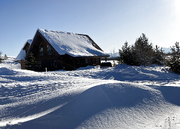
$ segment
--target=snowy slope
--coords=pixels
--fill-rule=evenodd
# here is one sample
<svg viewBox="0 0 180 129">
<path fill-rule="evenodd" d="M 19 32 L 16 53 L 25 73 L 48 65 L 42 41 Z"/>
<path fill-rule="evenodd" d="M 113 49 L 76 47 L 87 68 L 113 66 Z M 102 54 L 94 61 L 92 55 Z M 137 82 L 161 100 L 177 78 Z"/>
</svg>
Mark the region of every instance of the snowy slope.
<svg viewBox="0 0 180 129">
<path fill-rule="evenodd" d="M 73 128 L 81 129 L 85 128 L 92 129 L 112 129 L 116 128 L 123 129 L 180 129 L 180 84 L 179 75 L 171 73 L 164 67 L 159 66 L 143 67 L 137 67 L 122 65 L 117 66 L 119 67 L 102 69 L 95 67 L 88 67 L 73 71 L 67 71 L 43 72 L 40 73 L 26 70 L 19 69 L 19 64 L 14 63 L 10 60 L 0 65 L 0 128 L 25 129 L 37 129 L 41 128 L 46 129 L 75 129 Z"/>
</svg>

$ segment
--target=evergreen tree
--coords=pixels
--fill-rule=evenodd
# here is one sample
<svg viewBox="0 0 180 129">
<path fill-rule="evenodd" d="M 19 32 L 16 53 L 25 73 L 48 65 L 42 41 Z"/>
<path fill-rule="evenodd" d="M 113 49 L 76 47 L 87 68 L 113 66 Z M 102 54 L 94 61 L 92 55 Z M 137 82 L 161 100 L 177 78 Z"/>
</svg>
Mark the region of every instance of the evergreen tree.
<svg viewBox="0 0 180 129">
<path fill-rule="evenodd" d="M 170 66 L 170 70 L 173 72 L 178 73 L 180 73 L 180 47 L 179 42 L 177 42 L 174 44 L 176 45 L 171 47 L 172 56 L 169 60 L 168 59 L 166 64 L 169 66 Z"/>
<path fill-rule="evenodd" d="M 162 48 L 160 50 L 159 47 L 156 45 L 155 49 L 154 50 L 153 63 L 153 64 L 162 65 L 164 62 L 164 57 L 163 59 L 164 53 L 163 51 Z"/>
<path fill-rule="evenodd" d="M 40 61 L 36 61 L 36 60 L 33 53 L 31 52 L 27 58 L 27 60 L 26 67 L 27 65 L 26 69 L 31 70 L 38 71 L 41 67 L 41 62 Z"/>
<path fill-rule="evenodd" d="M 162 48 L 160 51 L 158 45 L 154 50 L 153 47 L 152 43 L 149 43 L 148 39 L 145 34 L 141 34 L 143 35 L 141 36 L 136 40 L 134 45 L 130 46 L 129 47 L 128 42 L 125 42 L 121 49 L 119 49 L 119 56 L 120 54 L 119 61 L 120 63 L 124 63 L 128 65 L 133 65 L 138 66 L 143 65 L 145 66 L 150 65 L 154 63 L 155 64 L 159 64 L 159 65 L 163 63 L 163 53 Z"/>
<path fill-rule="evenodd" d="M 124 44 L 124 46 L 122 46 L 122 49 L 119 49 L 119 55 L 120 55 L 119 59 L 119 63 L 123 64 L 124 63 L 129 65 L 133 65 L 133 56 L 131 46 L 129 46 L 127 40 Z"/>
<path fill-rule="evenodd" d="M 133 51 L 133 52 L 135 56 L 135 61 L 136 61 L 135 65 L 142 65 L 146 66 L 152 64 L 153 51 L 153 47 L 151 43 L 149 43 L 148 39 L 145 34 L 141 34 L 143 35 L 141 36 L 137 39 L 133 48 L 134 48 Z"/>
</svg>

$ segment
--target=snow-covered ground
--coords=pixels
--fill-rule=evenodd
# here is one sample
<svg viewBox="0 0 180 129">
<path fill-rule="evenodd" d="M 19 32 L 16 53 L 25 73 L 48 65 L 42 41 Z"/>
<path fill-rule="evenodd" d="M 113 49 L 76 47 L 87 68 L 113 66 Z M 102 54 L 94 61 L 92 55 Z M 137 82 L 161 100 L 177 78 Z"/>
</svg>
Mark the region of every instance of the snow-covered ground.
<svg viewBox="0 0 180 129">
<path fill-rule="evenodd" d="M 21 70 L 19 64 L 13 62 L 14 57 L 0 64 L 0 129 L 8 128 L 17 129 L 75 129 L 126 129 L 180 129 L 180 75 L 169 72 L 166 68 L 161 66 L 139 67 L 123 65 L 120 65 L 116 67 L 100 69 L 99 67 L 91 67 L 81 68 L 75 71 L 36 72 L 25 70 Z"/>
</svg>

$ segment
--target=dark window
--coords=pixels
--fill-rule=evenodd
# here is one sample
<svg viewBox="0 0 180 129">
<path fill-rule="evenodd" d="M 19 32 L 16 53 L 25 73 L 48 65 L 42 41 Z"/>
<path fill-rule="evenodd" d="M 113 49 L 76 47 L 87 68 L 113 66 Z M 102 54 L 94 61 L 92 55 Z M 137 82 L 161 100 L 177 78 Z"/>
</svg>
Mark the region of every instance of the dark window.
<svg viewBox="0 0 180 129">
<path fill-rule="evenodd" d="M 85 59 L 85 63 L 88 64 L 88 59 Z"/>
<path fill-rule="evenodd" d="M 40 56 L 44 56 L 43 47 L 42 42 L 39 48 Z"/>
<path fill-rule="evenodd" d="M 52 63 L 52 67 L 57 68 L 57 63 L 55 59 Z"/>
<path fill-rule="evenodd" d="M 47 46 L 47 51 L 48 55 L 51 55 L 51 48 L 48 44 Z"/>
<path fill-rule="evenodd" d="M 94 60 L 94 64 L 96 64 L 96 57 Z"/>
</svg>

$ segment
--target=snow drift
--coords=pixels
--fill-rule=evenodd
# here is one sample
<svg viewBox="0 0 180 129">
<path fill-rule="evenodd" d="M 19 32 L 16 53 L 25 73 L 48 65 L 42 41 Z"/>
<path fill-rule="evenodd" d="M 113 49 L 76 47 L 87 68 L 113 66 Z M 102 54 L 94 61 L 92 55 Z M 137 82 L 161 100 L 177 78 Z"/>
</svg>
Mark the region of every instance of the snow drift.
<svg viewBox="0 0 180 129">
<path fill-rule="evenodd" d="M 29 128 L 45 128 L 43 129 L 56 128 L 69 129 L 74 128 L 81 129 L 85 128 L 94 129 L 116 128 L 125 129 L 170 129 L 168 128 L 176 129 L 180 129 L 180 86 L 179 75 L 171 73 L 165 68 L 160 66 L 142 67 L 137 67 L 121 65 L 114 68 L 101 69 L 96 67 L 94 68 L 91 67 L 75 71 L 69 71 L 43 72 L 40 73 L 6 67 L 2 66 L 0 69 L 2 71 L 0 75 L 0 124 L 1 128 L 15 128 L 20 129 Z"/>
</svg>

